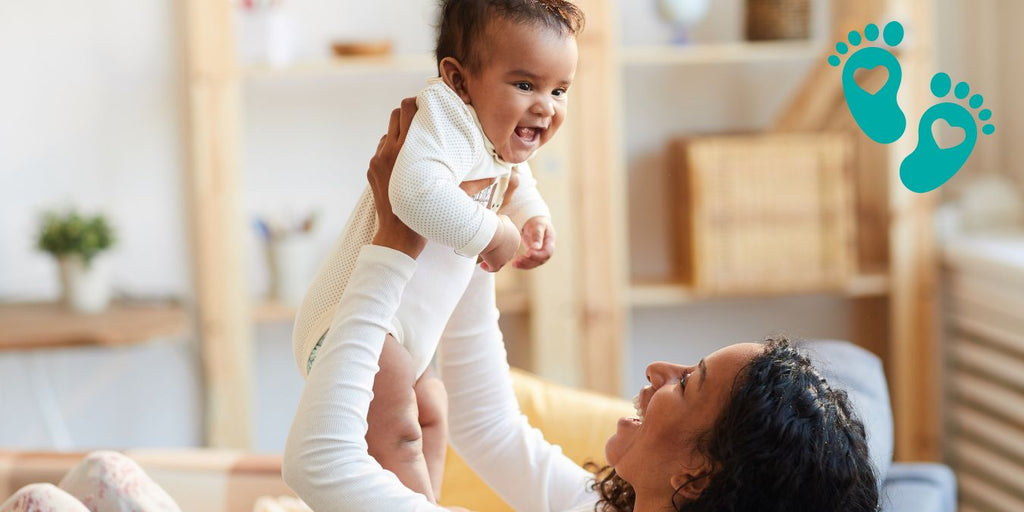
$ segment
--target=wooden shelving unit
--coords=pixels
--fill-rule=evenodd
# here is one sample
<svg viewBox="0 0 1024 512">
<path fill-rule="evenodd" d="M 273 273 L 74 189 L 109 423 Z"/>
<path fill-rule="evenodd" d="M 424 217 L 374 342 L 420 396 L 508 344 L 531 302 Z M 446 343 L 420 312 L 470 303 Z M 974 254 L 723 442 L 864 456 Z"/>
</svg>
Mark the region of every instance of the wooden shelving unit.
<svg viewBox="0 0 1024 512">
<path fill-rule="evenodd" d="M 124 346 L 160 338 L 178 338 L 187 336 L 191 328 L 188 315 L 180 305 L 167 303 L 114 303 L 106 311 L 95 314 L 76 313 L 57 303 L 0 304 L 0 350 L 27 350 L 90 346 Z"/>
<path fill-rule="evenodd" d="M 252 312 L 254 323 L 293 323 L 298 308 L 294 306 L 271 300 L 264 300 L 254 304 Z M 499 290 L 497 296 L 497 306 L 505 314 L 525 314 L 530 312 L 530 296 L 526 290 L 518 289 L 511 289 L 507 290 Z M 0 314 L 0 319 L 4 318 Z"/>
<path fill-rule="evenodd" d="M 897 457 L 903 460 L 937 460 L 940 433 L 937 368 L 921 355 L 938 353 L 935 325 L 936 258 L 930 222 L 934 198 L 910 193 L 898 183 L 899 161 L 912 150 L 917 138 L 910 126 L 906 135 L 899 143 L 886 147 L 862 140 L 856 147 L 856 210 L 860 229 L 857 235 L 857 266 L 860 273 L 834 294 L 847 297 L 851 315 L 851 339 L 881 355 L 888 369 L 894 404 Z M 773 129 L 786 131 L 857 130 L 847 124 L 838 71 L 822 64 L 831 44 L 871 22 L 885 24 L 887 12 L 899 12 L 905 24 L 912 25 L 914 37 L 899 48 L 904 77 L 900 98 L 909 119 L 917 119 L 927 106 L 926 92 L 933 61 L 933 8 L 926 0 L 868 0 L 861 2 L 831 2 L 830 40 L 797 42 L 700 44 L 685 47 L 643 46 L 618 48 L 617 62 L 620 78 L 633 70 L 703 65 L 739 65 L 794 61 L 820 62 L 787 108 L 787 113 Z M 644 308 L 680 308 L 706 299 L 676 282 L 630 282 L 627 277 L 621 282 L 624 309 L 635 312 Z M 613 246 L 628 246 L 630 238 L 623 223 L 611 237 Z M 611 98 L 629 110 L 628 99 Z M 622 170 L 611 182 L 623 183 Z"/>
<path fill-rule="evenodd" d="M 641 66 L 668 66 L 762 62 L 811 59 L 820 56 L 827 48 L 825 44 L 812 41 L 782 41 L 778 42 L 737 42 L 710 44 L 696 44 L 684 46 L 671 46 L 667 45 L 623 47 L 620 51 L 621 64 L 628 67 Z"/>
<path fill-rule="evenodd" d="M 703 297 L 696 293 L 688 286 L 676 283 L 635 283 L 630 288 L 628 298 L 629 304 L 634 308 L 678 306 L 706 300 L 725 300 L 738 297 L 727 296 L 719 297 Z M 883 297 L 889 293 L 888 275 L 884 274 L 868 274 L 853 277 L 844 288 L 837 290 L 823 290 L 802 292 L 798 293 L 834 293 L 843 295 L 849 298 Z M 761 295 L 766 298 L 778 295 Z"/>
<path fill-rule="evenodd" d="M 621 390 L 623 345 L 630 313 L 636 308 L 683 305 L 698 300 L 686 288 L 668 283 L 630 284 L 622 111 L 622 77 L 630 68 L 779 62 L 820 58 L 829 45 L 821 42 L 716 44 L 687 47 L 618 47 L 617 4 L 610 0 L 579 0 L 588 17 L 588 27 L 579 41 L 581 58 L 573 91 L 574 104 L 561 134 L 534 166 L 549 202 L 557 212 L 561 260 L 527 276 L 529 286 L 501 298 L 504 310 L 529 315 L 534 367 L 544 373 L 561 372 L 567 382 L 615 394 Z M 234 57 L 231 6 L 227 3 L 187 0 L 183 5 L 188 52 L 191 160 L 193 225 L 201 338 L 210 381 L 212 445 L 245 446 L 247 410 L 243 406 L 224 407 L 217 404 L 246 404 L 251 385 L 244 366 L 248 360 L 249 329 L 253 316 L 251 300 L 222 290 L 246 290 L 241 269 L 228 265 L 240 253 L 238 237 L 247 225 L 236 216 L 241 83 L 245 80 L 312 79 L 404 74 L 433 75 L 433 60 L 427 55 L 327 59 L 296 63 L 281 69 L 255 66 L 239 68 Z M 936 350 L 932 306 L 925 298 L 934 296 L 934 254 L 928 233 L 931 202 L 898 189 L 898 153 L 906 154 L 913 139 L 909 137 L 865 163 L 878 170 L 864 181 L 887 192 L 870 207 L 881 216 L 872 225 L 872 254 L 883 266 L 861 265 L 872 273 L 854 279 L 841 293 L 849 297 L 856 316 L 887 318 L 859 329 L 863 337 L 889 340 L 878 345 L 889 365 L 897 418 L 897 448 L 901 458 L 933 458 L 937 455 L 934 370 L 918 366 L 917 354 Z M 934 22 L 925 0 L 866 0 L 862 2 L 832 2 L 832 42 L 897 6 L 911 15 L 921 29 Z M 926 91 L 931 51 L 928 30 L 918 30 L 916 48 L 904 43 L 904 91 Z M 799 93 L 807 112 L 820 112 L 823 103 L 831 109 L 838 81 L 833 73 Z M 272 305 L 256 306 L 255 319 L 287 320 L 294 311 Z"/>
<path fill-rule="evenodd" d="M 248 79 L 271 79 L 321 78 L 328 77 L 404 74 L 426 77 L 436 75 L 436 65 L 432 54 L 397 54 L 382 56 L 336 57 L 295 62 L 283 67 L 276 67 L 268 65 L 251 65 L 241 67 L 241 75 Z"/>
</svg>

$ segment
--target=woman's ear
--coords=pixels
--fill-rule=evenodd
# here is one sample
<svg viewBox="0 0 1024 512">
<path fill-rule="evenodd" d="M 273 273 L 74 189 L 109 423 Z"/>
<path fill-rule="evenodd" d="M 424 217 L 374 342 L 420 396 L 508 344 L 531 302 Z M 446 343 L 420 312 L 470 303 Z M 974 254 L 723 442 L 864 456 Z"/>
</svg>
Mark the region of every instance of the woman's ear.
<svg viewBox="0 0 1024 512">
<path fill-rule="evenodd" d="M 445 57 L 439 64 L 439 69 L 441 77 L 447 85 L 453 89 L 465 103 L 470 104 L 470 99 L 466 83 L 467 73 L 459 61 L 452 57 Z"/>
<path fill-rule="evenodd" d="M 700 472 L 686 472 L 673 475 L 670 480 L 671 487 L 677 490 L 678 494 L 684 497 L 687 501 L 691 501 L 695 500 L 699 497 L 710 482 L 710 472 L 701 470 Z"/>
</svg>

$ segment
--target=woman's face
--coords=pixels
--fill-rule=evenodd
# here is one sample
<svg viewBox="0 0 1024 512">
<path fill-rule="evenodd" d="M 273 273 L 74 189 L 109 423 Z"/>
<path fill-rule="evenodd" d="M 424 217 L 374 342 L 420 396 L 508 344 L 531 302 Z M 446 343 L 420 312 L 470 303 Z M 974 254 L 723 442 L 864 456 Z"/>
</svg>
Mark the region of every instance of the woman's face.
<svg viewBox="0 0 1024 512">
<path fill-rule="evenodd" d="M 730 399 L 733 385 L 741 369 L 764 347 L 756 342 L 734 345 L 718 350 L 692 366 L 656 362 L 649 365 L 646 372 L 650 384 L 641 390 L 638 397 L 639 418 L 620 418 L 617 431 L 606 443 L 606 458 L 620 476 L 631 484 L 639 493 L 645 486 L 672 491 L 681 482 L 710 471 L 710 465 L 695 449 L 696 436 L 709 431 Z"/>
</svg>

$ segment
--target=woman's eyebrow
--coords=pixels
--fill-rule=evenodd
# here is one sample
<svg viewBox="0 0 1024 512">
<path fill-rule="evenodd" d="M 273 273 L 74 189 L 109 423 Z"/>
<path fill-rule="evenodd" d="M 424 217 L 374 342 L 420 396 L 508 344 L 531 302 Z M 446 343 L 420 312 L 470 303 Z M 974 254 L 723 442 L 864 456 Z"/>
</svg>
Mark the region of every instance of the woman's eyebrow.
<svg viewBox="0 0 1024 512">
<path fill-rule="evenodd" d="M 706 364 L 704 359 L 701 359 L 698 364 L 701 373 L 700 378 L 700 384 L 699 389 L 703 389 L 702 388 L 706 379 L 707 373 L 707 369 Z"/>
</svg>

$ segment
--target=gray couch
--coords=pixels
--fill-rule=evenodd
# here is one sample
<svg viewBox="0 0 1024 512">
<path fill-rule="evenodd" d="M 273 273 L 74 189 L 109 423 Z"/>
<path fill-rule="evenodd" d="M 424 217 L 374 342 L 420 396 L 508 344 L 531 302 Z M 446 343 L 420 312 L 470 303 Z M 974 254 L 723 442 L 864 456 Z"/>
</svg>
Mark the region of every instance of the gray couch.
<svg viewBox="0 0 1024 512">
<path fill-rule="evenodd" d="M 871 353 L 848 342 L 836 341 L 813 341 L 802 345 L 832 384 L 846 390 L 865 424 L 872 457 L 880 474 L 885 475 L 881 495 L 883 512 L 956 512 L 956 484 L 954 474 L 948 466 L 931 463 L 893 463 L 893 429 L 891 405 L 881 361 Z"/>
</svg>

